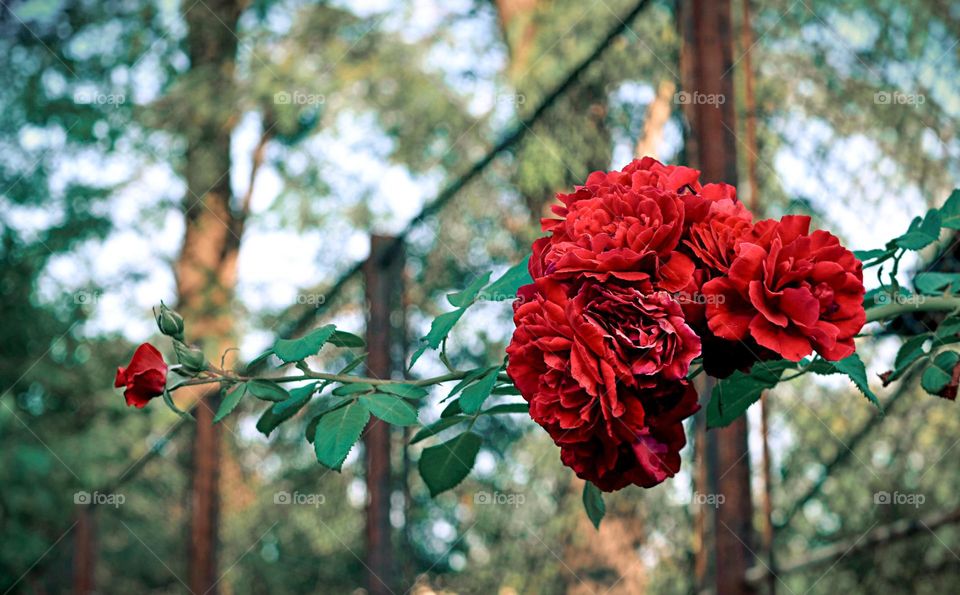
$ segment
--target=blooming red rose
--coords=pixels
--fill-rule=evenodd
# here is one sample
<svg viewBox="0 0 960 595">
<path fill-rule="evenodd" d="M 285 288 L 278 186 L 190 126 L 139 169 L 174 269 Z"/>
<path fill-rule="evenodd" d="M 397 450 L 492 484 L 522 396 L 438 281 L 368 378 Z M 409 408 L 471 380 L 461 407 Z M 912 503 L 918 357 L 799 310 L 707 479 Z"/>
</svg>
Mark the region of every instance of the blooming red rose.
<svg viewBox="0 0 960 595">
<path fill-rule="evenodd" d="M 593 172 L 584 186 L 578 187 L 573 193 L 557 195 L 562 204 L 552 208 L 561 219 L 543 219 L 543 230 L 552 234 L 535 243 L 531 269 L 532 276 L 555 275 L 574 276 L 582 274 L 602 280 L 611 277 L 638 283 L 649 282 L 651 288 L 677 292 L 688 284 L 695 267 L 692 259 L 676 250 L 683 232 L 684 203 L 674 190 L 647 184 L 632 184 L 631 174 L 624 172 Z"/>
<path fill-rule="evenodd" d="M 780 221 L 768 220 L 759 222 L 739 244 L 726 276 L 713 279 L 704 284 L 703 291 L 708 298 L 707 317 L 710 330 L 721 339 L 740 340 L 750 337 L 759 345 L 793 361 L 798 361 L 815 351 L 827 360 L 836 361 L 854 353 L 854 337 L 865 323 L 866 317 L 862 302 L 865 291 L 862 281 L 862 263 L 830 233 L 820 230 L 809 233 L 810 218 L 805 216 L 785 216 Z"/>
<path fill-rule="evenodd" d="M 726 274 L 736 253 L 736 247 L 742 238 L 752 230 L 752 215 L 742 204 L 734 199 L 725 198 L 708 202 L 708 208 L 704 217 L 691 225 L 684 239 L 684 244 L 708 272 L 711 276 L 719 274 Z"/>
<path fill-rule="evenodd" d="M 115 382 L 115 387 L 125 387 L 124 395 L 128 406 L 143 408 L 151 399 L 161 395 L 165 387 L 168 368 L 158 350 L 150 344 L 144 343 L 138 347 L 127 367 L 118 367 Z"/>
<path fill-rule="evenodd" d="M 666 292 L 646 293 L 622 281 L 600 282 L 588 277 L 575 285 L 546 276 L 521 289 L 514 316 L 517 329 L 507 350 L 509 357 L 507 371 L 530 406 L 531 417 L 547 430 L 561 448 L 561 459 L 582 477 L 609 491 L 632 483 L 649 487 L 674 474 L 679 466 L 678 452 L 685 442 L 680 421 L 697 409 L 695 392 L 691 403 L 685 378 L 691 362 L 700 352 L 700 340 L 684 321 L 680 305 Z"/>
</svg>

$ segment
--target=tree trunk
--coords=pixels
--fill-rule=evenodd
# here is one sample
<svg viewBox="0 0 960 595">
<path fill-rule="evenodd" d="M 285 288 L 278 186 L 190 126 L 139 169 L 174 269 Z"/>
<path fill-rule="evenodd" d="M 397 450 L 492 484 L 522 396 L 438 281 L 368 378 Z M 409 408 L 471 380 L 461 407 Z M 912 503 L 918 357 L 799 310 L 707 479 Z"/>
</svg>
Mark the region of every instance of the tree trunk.
<svg viewBox="0 0 960 595">
<path fill-rule="evenodd" d="M 372 418 L 364 435 L 366 459 L 366 476 L 368 500 L 366 514 L 366 565 L 368 572 L 367 584 L 368 592 L 373 595 L 385 595 L 393 592 L 392 588 L 398 566 L 394 558 L 393 535 L 390 518 L 392 488 L 391 439 L 390 425 L 376 418 Z M 395 355 L 404 324 L 393 314 L 401 312 L 402 292 L 403 250 L 391 250 L 395 238 L 384 236 L 372 236 L 370 255 L 364 269 L 369 313 L 367 328 L 368 357 L 367 364 L 369 375 L 378 378 L 389 378 L 398 367 L 398 359 Z"/>
<path fill-rule="evenodd" d="M 186 320 L 190 337 L 203 337 L 203 348 L 208 358 L 219 365 L 220 355 L 230 344 L 233 321 L 231 308 L 236 282 L 242 220 L 232 209 L 230 145 L 232 127 L 237 118 L 232 103 L 235 88 L 234 65 L 237 47 L 237 24 L 242 7 L 233 0 L 213 0 L 192 7 L 184 4 L 187 33 L 192 99 L 183 122 L 177 124 L 187 139 L 185 177 L 188 190 L 184 202 L 185 234 L 181 252 L 175 267 L 178 289 L 178 308 Z M 188 558 L 188 581 L 191 592 L 215 595 L 219 576 L 216 556 L 220 510 L 220 460 L 222 448 L 222 429 L 212 423 L 219 400 L 219 392 L 206 391 L 200 394 L 193 451 Z"/>
<path fill-rule="evenodd" d="M 689 163 L 702 171 L 704 180 L 737 184 L 737 152 L 735 110 L 733 87 L 733 44 L 730 0 L 692 0 L 681 4 L 680 19 L 684 46 L 681 53 L 684 93 L 682 100 L 690 126 L 686 147 Z M 754 535 L 752 523 L 752 503 L 746 415 L 727 427 L 707 432 L 706 459 L 711 489 L 721 502 L 714 513 L 715 593 L 726 595 L 736 595 L 756 592 L 746 581 L 746 573 L 753 563 Z"/>
</svg>

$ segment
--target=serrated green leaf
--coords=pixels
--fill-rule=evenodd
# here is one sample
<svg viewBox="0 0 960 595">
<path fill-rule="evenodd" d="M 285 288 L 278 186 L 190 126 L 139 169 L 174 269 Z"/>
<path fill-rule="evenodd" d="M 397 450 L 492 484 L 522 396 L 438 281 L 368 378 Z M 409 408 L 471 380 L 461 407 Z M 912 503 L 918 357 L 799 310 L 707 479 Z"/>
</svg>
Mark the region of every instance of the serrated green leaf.
<svg viewBox="0 0 960 595">
<path fill-rule="evenodd" d="M 869 386 L 865 365 L 857 353 L 855 353 L 843 359 L 835 362 L 831 362 L 824 360 L 818 360 L 818 363 L 822 362 L 824 366 L 823 368 L 816 367 L 811 370 L 819 374 L 824 374 L 841 373 L 847 375 L 865 397 L 873 404 L 882 411 L 882 407 L 879 400 Z"/>
<path fill-rule="evenodd" d="M 500 368 L 493 368 L 475 382 L 464 389 L 459 399 L 460 405 L 463 411 L 468 414 L 473 414 L 480 410 L 483 404 L 490 395 L 497 380 L 499 374 Z"/>
<path fill-rule="evenodd" d="M 905 234 L 893 241 L 900 247 L 909 250 L 920 250 L 936 241 L 939 237 L 942 222 L 940 212 L 936 209 L 931 209 L 922 220 L 916 219 L 912 222 L 908 230 Z"/>
<path fill-rule="evenodd" d="M 960 287 L 960 273 L 927 272 L 923 272 L 916 275 L 914 279 L 914 284 L 918 292 L 927 295 L 936 295 L 944 292 L 949 288 L 952 292 L 956 292 Z"/>
<path fill-rule="evenodd" d="M 259 379 L 248 381 L 247 386 L 248 392 L 257 399 L 269 401 L 278 402 L 288 399 L 290 395 L 288 391 L 278 384 L 269 380 Z"/>
<path fill-rule="evenodd" d="M 296 362 L 317 354 L 323 346 L 332 336 L 336 330 L 335 325 L 326 325 L 326 326 L 315 329 L 299 339 L 282 339 L 277 341 L 273 349 L 274 353 L 284 362 Z"/>
<path fill-rule="evenodd" d="M 935 335 L 936 339 L 942 339 L 951 338 L 960 333 L 960 317 L 956 316 L 950 316 L 940 323 L 936 330 Z"/>
<path fill-rule="evenodd" d="M 473 467 L 482 442 L 481 437 L 473 432 L 465 432 L 444 443 L 424 449 L 419 460 L 418 467 L 421 476 L 428 487 L 432 498 L 437 495 L 458 485 L 469 473 Z"/>
<path fill-rule="evenodd" d="M 584 487 L 582 498 L 585 511 L 588 517 L 596 529 L 599 530 L 600 523 L 605 515 L 606 510 L 601 491 L 592 483 L 586 480 Z"/>
<path fill-rule="evenodd" d="M 335 330 L 328 340 L 329 343 L 337 347 L 346 348 L 362 348 L 366 346 L 365 340 L 360 336 L 341 330 Z"/>
<path fill-rule="evenodd" d="M 512 300 L 516 298 L 519 288 L 533 282 L 528 271 L 529 256 L 521 262 L 508 269 L 503 275 L 482 290 L 477 298 L 488 301 L 497 301 Z"/>
<path fill-rule="evenodd" d="M 949 229 L 960 230 L 960 189 L 954 189 L 940 210 L 942 218 L 942 226 Z"/>
<path fill-rule="evenodd" d="M 408 384 L 385 384 L 387 385 L 382 385 L 377 388 L 379 392 L 391 394 L 410 399 L 419 399 L 429 395 L 429 391 L 419 386 Z"/>
<path fill-rule="evenodd" d="M 455 415 L 450 417 L 440 419 L 420 429 L 411 439 L 410 444 L 414 444 L 439 433 L 458 424 L 471 419 L 470 417 L 459 415 Z"/>
<path fill-rule="evenodd" d="M 489 281 L 491 274 L 492 273 L 488 272 L 476 278 L 462 291 L 455 293 L 448 294 L 447 298 L 449 303 L 453 306 L 459 308 L 469 306 L 474 300 L 479 292 Z"/>
<path fill-rule="evenodd" d="M 289 393 L 289 397 L 285 401 L 277 402 L 265 411 L 258 420 L 256 427 L 258 431 L 269 437 L 274 429 L 298 413 L 311 399 L 317 388 L 316 382 L 314 383 L 292 389 Z"/>
<path fill-rule="evenodd" d="M 415 425 L 419 423 L 417 412 L 413 407 L 401 398 L 394 395 L 377 393 L 370 395 L 362 395 L 359 400 L 366 405 L 373 415 L 386 422 L 394 425 L 403 426 Z"/>
<path fill-rule="evenodd" d="M 314 416 L 307 425 L 305 429 L 305 434 L 308 442 L 312 444 L 314 440 L 317 425 L 319 421 L 325 414 L 353 401 L 353 397 L 332 397 L 325 399 L 324 405 L 316 411 Z"/>
<path fill-rule="evenodd" d="M 795 368 L 797 363 L 786 360 L 771 361 L 755 363 L 750 372 L 746 374 L 736 370 L 730 377 L 718 381 L 713 389 L 710 402 L 707 407 L 707 426 L 711 428 L 727 426 L 741 415 L 755 402 L 759 399 L 763 392 L 776 385 L 785 370 Z"/>
<path fill-rule="evenodd" d="M 218 423 L 235 409 L 247 391 L 247 383 L 240 383 L 231 388 L 222 398 L 221 403 L 212 423 Z"/>
<path fill-rule="evenodd" d="M 473 369 L 466 373 L 463 379 L 460 380 L 447 395 L 444 399 L 445 400 L 449 399 L 456 395 L 478 378 L 482 376 L 492 369 L 499 369 L 499 366 L 492 366 L 490 367 Z"/>
<path fill-rule="evenodd" d="M 886 249 L 873 249 L 871 250 L 857 250 L 853 251 L 854 256 L 861 261 L 868 261 L 876 259 L 882 259 L 884 260 L 888 257 L 894 255 L 893 251 Z"/>
<path fill-rule="evenodd" d="M 945 351 L 936 355 L 930 365 L 925 369 L 921 378 L 921 385 L 925 391 L 932 395 L 937 396 L 950 382 L 952 377 L 953 369 L 960 360 L 960 354 L 953 351 Z"/>
<path fill-rule="evenodd" d="M 320 463 L 333 470 L 340 471 L 343 463 L 350 451 L 358 440 L 370 417 L 370 413 L 366 405 L 358 401 L 354 401 L 346 406 L 332 411 L 322 416 L 316 427 L 314 442 L 314 448 L 317 458 Z"/>
<path fill-rule="evenodd" d="M 509 414 L 518 413 L 522 413 L 529 414 L 529 407 L 527 403 L 507 403 L 505 404 L 501 404 L 495 405 L 481 412 L 481 415 Z"/>
<path fill-rule="evenodd" d="M 411 359 L 408 369 L 411 369 L 427 349 L 437 349 L 449 334 L 453 328 L 463 315 L 467 308 L 458 308 L 460 309 L 445 313 L 435 318 L 427 335 L 421 339 L 421 346 L 416 350 Z"/>
<path fill-rule="evenodd" d="M 335 395 L 342 396 L 351 395 L 361 393 L 370 393 L 374 391 L 374 387 L 372 385 L 365 383 L 352 383 L 350 384 L 346 384 L 338 387 L 331 392 Z"/>
</svg>

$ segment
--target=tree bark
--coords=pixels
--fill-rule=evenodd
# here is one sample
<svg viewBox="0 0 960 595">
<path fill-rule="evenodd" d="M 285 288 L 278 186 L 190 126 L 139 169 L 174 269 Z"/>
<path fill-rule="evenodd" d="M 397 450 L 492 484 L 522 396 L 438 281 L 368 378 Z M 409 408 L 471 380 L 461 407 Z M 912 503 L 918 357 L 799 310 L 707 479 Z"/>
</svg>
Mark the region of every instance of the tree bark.
<svg viewBox="0 0 960 595">
<path fill-rule="evenodd" d="M 234 67 L 237 48 L 237 25 L 242 6 L 234 0 L 213 0 L 192 7 L 184 4 L 187 27 L 187 50 L 192 65 L 186 77 L 191 78 L 191 102 L 183 122 L 177 123 L 187 139 L 185 177 L 188 190 L 184 201 L 185 235 L 175 270 L 178 294 L 178 308 L 185 319 L 190 337 L 203 337 L 202 347 L 209 358 L 219 364 L 220 355 L 230 344 L 233 322 L 231 308 L 236 282 L 242 220 L 232 210 L 230 142 L 236 115 L 232 105 L 235 90 Z M 220 394 L 215 391 L 200 392 L 196 415 L 196 433 L 193 446 L 188 557 L 188 584 L 192 592 L 216 595 L 219 578 L 217 559 L 218 532 L 220 512 L 220 475 L 222 443 L 222 426 L 212 424 Z"/>
<path fill-rule="evenodd" d="M 730 0 L 692 0 L 681 4 L 680 18 L 684 47 L 681 53 L 684 93 L 682 100 L 690 127 L 686 145 L 688 161 L 703 172 L 702 178 L 709 181 L 737 184 L 737 153 L 735 108 L 732 70 L 733 64 L 733 43 Z M 714 583 L 717 594 L 734 595 L 756 592 L 746 580 L 747 570 L 753 565 L 755 541 L 752 520 L 753 509 L 751 492 L 747 421 L 745 415 L 727 427 L 707 432 L 706 461 L 713 495 L 724 497 L 714 514 Z"/>
<path fill-rule="evenodd" d="M 397 567 L 394 554 L 392 526 L 390 522 L 391 496 L 393 490 L 391 440 L 390 425 L 376 418 L 372 418 L 364 435 L 367 491 L 366 530 L 367 551 L 366 558 L 368 592 L 374 595 L 391 594 Z M 404 260 L 402 250 L 392 250 L 394 237 L 371 236 L 370 255 L 364 269 L 367 299 L 369 307 L 367 327 L 368 358 L 367 365 L 369 374 L 376 378 L 390 378 L 394 370 L 398 369 L 399 358 L 395 357 L 403 324 L 395 314 L 402 311 L 402 276 Z"/>
</svg>

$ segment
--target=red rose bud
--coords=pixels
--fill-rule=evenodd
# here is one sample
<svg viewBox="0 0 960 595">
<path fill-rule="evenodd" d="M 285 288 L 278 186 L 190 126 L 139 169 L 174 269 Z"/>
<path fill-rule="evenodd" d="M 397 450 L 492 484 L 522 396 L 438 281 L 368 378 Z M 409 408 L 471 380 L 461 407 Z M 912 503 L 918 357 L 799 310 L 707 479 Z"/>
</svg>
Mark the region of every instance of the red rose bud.
<svg viewBox="0 0 960 595">
<path fill-rule="evenodd" d="M 162 395 L 165 388 L 168 368 L 158 350 L 147 342 L 138 347 L 127 367 L 118 367 L 114 387 L 125 387 L 124 395 L 128 406 L 143 408 L 153 398 Z"/>
<path fill-rule="evenodd" d="M 758 222 L 750 233 L 741 240 L 726 276 L 716 278 L 704 284 L 703 291 L 707 298 L 707 317 L 710 330 L 721 339 L 741 341 L 748 338 L 789 360 L 798 361 L 815 351 L 827 360 L 837 361 L 854 353 L 854 338 L 866 321 L 863 299 L 865 291 L 863 284 L 862 263 L 831 234 L 821 230 L 809 231 L 810 218 L 806 216 L 784 216 L 781 221 L 769 220 Z"/>
</svg>

